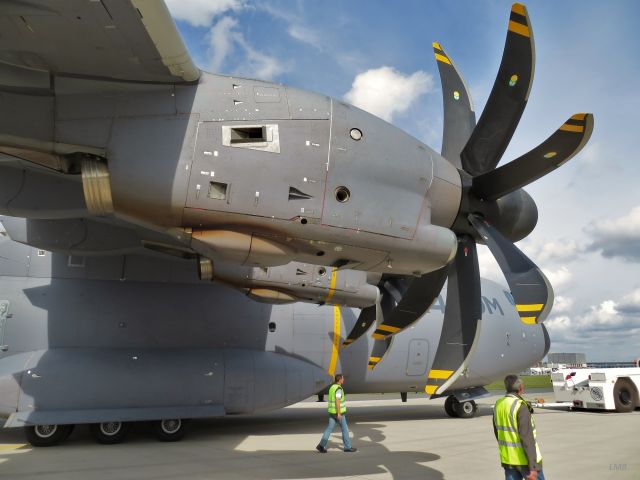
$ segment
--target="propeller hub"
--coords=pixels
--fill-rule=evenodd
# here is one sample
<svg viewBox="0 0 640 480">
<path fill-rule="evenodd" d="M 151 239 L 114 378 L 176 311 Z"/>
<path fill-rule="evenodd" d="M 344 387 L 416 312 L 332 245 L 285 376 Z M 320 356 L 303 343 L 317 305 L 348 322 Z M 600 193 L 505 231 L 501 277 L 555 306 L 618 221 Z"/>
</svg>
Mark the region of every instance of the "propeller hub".
<svg viewBox="0 0 640 480">
<path fill-rule="evenodd" d="M 519 189 L 495 200 L 484 200 L 477 196 L 472 189 L 472 177 L 464 171 L 460 170 L 462 189 L 461 203 L 458 214 L 451 228 L 458 235 L 466 234 L 473 236 L 478 243 L 484 244 L 484 240 L 468 221 L 468 214 L 475 214 L 487 220 L 505 237 L 514 242 L 521 240 L 529 235 L 537 225 L 538 211 L 534 200 L 525 190 Z"/>
<path fill-rule="evenodd" d="M 538 217 L 538 211 L 534 200 L 526 191 L 520 189 L 500 198 L 496 202 L 498 211 L 498 215 L 496 219 L 487 218 L 504 236 L 514 242 L 521 240 L 529 235 L 534 229 L 537 223 Z"/>
</svg>

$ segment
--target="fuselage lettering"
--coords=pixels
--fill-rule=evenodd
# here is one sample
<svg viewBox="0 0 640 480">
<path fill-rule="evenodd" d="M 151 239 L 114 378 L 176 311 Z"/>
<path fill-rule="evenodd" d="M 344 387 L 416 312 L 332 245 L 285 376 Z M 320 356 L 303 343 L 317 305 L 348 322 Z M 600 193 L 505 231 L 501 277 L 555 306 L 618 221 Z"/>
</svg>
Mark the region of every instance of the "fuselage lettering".
<svg viewBox="0 0 640 480">
<path fill-rule="evenodd" d="M 502 316 L 504 316 L 504 312 L 499 302 L 495 297 L 491 300 L 484 296 L 482 296 L 482 310 L 485 314 L 485 306 L 488 311 L 488 314 L 493 314 L 494 311 L 499 311 Z"/>
</svg>

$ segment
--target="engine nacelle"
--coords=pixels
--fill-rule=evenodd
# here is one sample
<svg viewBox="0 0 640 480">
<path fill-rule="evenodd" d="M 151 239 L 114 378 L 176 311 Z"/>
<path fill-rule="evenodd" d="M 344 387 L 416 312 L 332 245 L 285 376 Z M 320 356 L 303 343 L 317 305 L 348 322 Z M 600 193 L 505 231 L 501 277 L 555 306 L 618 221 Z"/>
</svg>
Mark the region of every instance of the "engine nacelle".
<svg viewBox="0 0 640 480">
<path fill-rule="evenodd" d="M 331 304 L 359 308 L 367 307 L 375 304 L 379 294 L 378 286 L 370 282 L 369 275 L 365 272 L 293 262 L 283 266 L 269 267 L 240 267 L 226 262 L 214 263 L 205 258 L 199 258 L 199 279 L 206 281 L 217 281 L 229 285 L 246 292 L 249 297 L 264 303 L 277 304 L 300 302 L 320 304 Z"/>
<path fill-rule="evenodd" d="M 456 168 L 424 144 L 395 127 L 363 111 L 327 97 L 269 83 L 204 74 L 197 86 L 175 88 L 176 115 L 167 115 L 114 117 L 105 162 L 89 160 L 82 164 L 82 178 L 87 208 L 92 215 L 111 215 L 161 229 L 182 228 L 193 236 L 189 247 L 208 258 L 259 266 L 283 265 L 293 261 L 396 274 L 422 274 L 444 267 L 455 254 L 456 236 L 449 230 L 460 203 L 460 178 Z M 162 90 L 157 91 L 158 105 L 167 100 Z"/>
</svg>

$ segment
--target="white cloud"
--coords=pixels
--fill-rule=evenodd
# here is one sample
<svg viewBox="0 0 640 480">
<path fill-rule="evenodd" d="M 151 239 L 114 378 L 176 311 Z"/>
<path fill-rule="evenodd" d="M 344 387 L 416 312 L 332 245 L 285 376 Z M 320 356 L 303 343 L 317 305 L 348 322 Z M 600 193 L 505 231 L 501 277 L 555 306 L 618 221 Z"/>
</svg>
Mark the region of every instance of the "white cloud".
<svg viewBox="0 0 640 480">
<path fill-rule="evenodd" d="M 211 28 L 209 38 L 212 51 L 213 52 L 210 65 L 212 70 L 215 72 L 220 71 L 222 64 L 227 56 L 231 51 L 233 47 L 233 37 L 232 32 L 233 28 L 237 26 L 237 21 L 230 17 L 223 17 L 216 25 Z"/>
<path fill-rule="evenodd" d="M 597 305 L 592 306 L 582 313 L 569 313 L 549 318 L 545 323 L 550 335 L 553 350 L 583 351 L 586 346 L 591 350 L 588 360 L 629 360 L 637 354 L 636 347 L 640 341 L 640 316 L 628 316 L 621 312 L 617 303 L 612 300 L 606 300 Z"/>
<path fill-rule="evenodd" d="M 640 306 L 640 288 L 638 288 L 623 297 L 622 301 L 628 303 Z"/>
<path fill-rule="evenodd" d="M 623 317 L 616 311 L 616 303 L 612 300 L 607 300 L 596 306 L 592 306 L 588 312 L 577 321 L 583 326 L 587 325 L 591 328 L 598 326 L 613 326 L 621 324 L 623 321 Z"/>
<path fill-rule="evenodd" d="M 371 69 L 357 75 L 353 81 L 351 90 L 344 95 L 346 101 L 387 121 L 391 121 L 395 114 L 405 112 L 409 107 L 419 96 L 432 90 L 433 86 L 433 77 L 423 71 L 417 71 L 410 75 L 405 75 L 390 67 L 385 66 L 375 69 Z"/>
<path fill-rule="evenodd" d="M 211 58 L 209 68 L 216 73 L 222 71 L 224 63 L 236 48 L 240 51 L 238 67 L 233 73 L 267 80 L 271 80 L 289 69 L 288 67 L 277 59 L 255 49 L 246 39 L 243 34 L 236 29 L 238 22 L 233 18 L 227 16 L 222 18 L 210 29 L 209 36 Z"/>
<path fill-rule="evenodd" d="M 602 158 L 600 151 L 600 147 L 599 143 L 595 142 L 591 142 L 585 146 L 583 150 L 579 154 L 580 161 L 592 165 L 598 163 Z"/>
<path fill-rule="evenodd" d="M 594 222 L 585 230 L 595 239 L 589 247 L 590 250 L 600 250 L 603 256 L 607 258 L 620 257 L 635 262 L 640 262 L 640 250 L 638 247 L 640 244 L 640 206 L 636 206 L 627 214 L 621 217 L 614 219 L 606 219 Z"/>
<path fill-rule="evenodd" d="M 566 332 L 571 330 L 572 326 L 571 318 L 565 314 L 560 316 L 554 316 L 546 320 L 544 323 L 547 328 L 550 332 Z"/>
<path fill-rule="evenodd" d="M 640 206 L 635 206 L 628 214 L 618 218 L 610 220 L 606 219 L 598 222 L 594 222 L 593 227 L 596 233 L 601 234 L 635 236 L 640 234 Z"/>
<path fill-rule="evenodd" d="M 576 240 L 569 238 L 562 238 L 549 240 L 532 235 L 518 243 L 518 247 L 536 264 L 543 267 L 552 267 L 560 263 L 563 264 L 577 259 L 579 255 L 584 254 L 584 247 L 581 247 Z"/>
<path fill-rule="evenodd" d="M 241 9 L 244 5 L 243 0 L 165 0 L 168 7 L 172 15 L 175 19 L 185 21 L 195 27 L 206 27 L 210 25 L 215 17 L 229 11 Z"/>
<path fill-rule="evenodd" d="M 563 313 L 571 311 L 572 308 L 575 302 L 572 298 L 563 296 L 555 296 L 552 312 L 555 314 L 558 313 Z"/>
<path fill-rule="evenodd" d="M 618 311 L 624 314 L 631 315 L 640 316 L 640 288 L 638 288 L 623 297 L 619 305 L 616 307 Z"/>
<path fill-rule="evenodd" d="M 592 345 L 597 345 L 601 348 L 614 348 L 621 345 L 634 345 L 634 339 L 640 339 L 640 288 L 623 296 L 620 302 L 608 299 L 596 305 L 592 305 L 582 312 L 574 312 L 572 300 L 561 297 L 556 298 L 556 303 L 553 310 L 554 315 L 547 320 L 545 324 L 549 331 L 553 344 L 559 343 L 563 345 L 584 345 L 588 343 Z M 628 352 L 618 352 L 624 354 Z"/>
<path fill-rule="evenodd" d="M 317 49 L 322 50 L 323 42 L 321 37 L 318 32 L 315 31 L 306 26 L 299 24 L 291 24 L 289 27 L 288 32 L 291 37 L 299 41 L 310 45 Z"/>
<path fill-rule="evenodd" d="M 542 269 L 543 273 L 548 279 L 554 289 L 560 289 L 568 284 L 572 277 L 572 274 L 566 266 L 562 266 L 555 270 L 546 269 Z"/>
<path fill-rule="evenodd" d="M 247 64 L 240 72 L 247 72 L 248 75 L 261 79 L 270 80 L 287 71 L 289 67 L 276 58 L 263 53 L 253 48 L 245 39 L 243 35 L 237 34 L 235 38 L 237 44 L 241 46 L 245 52 Z"/>
<path fill-rule="evenodd" d="M 535 257 L 541 263 L 560 260 L 566 261 L 574 259 L 580 250 L 576 241 L 571 239 L 562 239 L 564 240 L 546 242 L 541 248 L 539 254 Z"/>
</svg>

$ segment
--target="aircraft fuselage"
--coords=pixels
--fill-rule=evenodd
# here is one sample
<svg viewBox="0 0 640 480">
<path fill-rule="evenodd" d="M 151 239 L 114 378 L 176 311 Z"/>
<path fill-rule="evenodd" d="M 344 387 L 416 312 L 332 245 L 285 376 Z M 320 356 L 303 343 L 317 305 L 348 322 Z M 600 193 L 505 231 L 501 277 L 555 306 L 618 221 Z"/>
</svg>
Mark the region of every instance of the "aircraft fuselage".
<svg viewBox="0 0 640 480">
<path fill-rule="evenodd" d="M 190 418 L 262 411 L 283 407 L 321 391 L 331 383 L 331 375 L 340 371 L 346 375 L 350 392 L 390 392 L 423 391 L 439 340 L 446 296 L 443 291 L 429 312 L 405 331 L 395 336 L 384 361 L 373 370 L 366 368 L 373 340 L 368 334 L 346 348 L 340 345 L 358 318 L 358 309 L 303 304 L 273 305 L 259 303 L 226 286 L 199 282 L 190 262 L 146 255 L 106 257 L 76 257 L 39 251 L 0 236 L 0 302 L 4 306 L 1 339 L 4 346 L 0 356 L 0 413 L 9 419 L 7 426 L 137 420 L 157 418 Z M 548 341 L 543 326 L 522 324 L 508 293 L 498 284 L 484 280 L 482 286 L 484 311 L 479 334 L 467 371 L 457 379 L 451 391 L 481 386 L 506 373 L 525 368 L 544 356 Z"/>
</svg>

